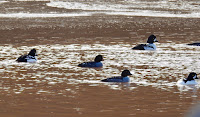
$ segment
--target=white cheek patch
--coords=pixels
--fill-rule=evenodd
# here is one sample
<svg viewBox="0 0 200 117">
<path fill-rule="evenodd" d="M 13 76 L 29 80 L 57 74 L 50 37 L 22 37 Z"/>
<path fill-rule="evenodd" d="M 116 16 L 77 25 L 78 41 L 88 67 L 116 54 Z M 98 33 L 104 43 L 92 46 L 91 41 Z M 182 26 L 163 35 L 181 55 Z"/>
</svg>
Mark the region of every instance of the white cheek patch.
<svg viewBox="0 0 200 117">
<path fill-rule="evenodd" d="M 155 37 L 154 42 L 158 40 L 156 39 Z"/>
<path fill-rule="evenodd" d="M 197 76 L 196 75 L 192 78 L 195 79 Z"/>
</svg>

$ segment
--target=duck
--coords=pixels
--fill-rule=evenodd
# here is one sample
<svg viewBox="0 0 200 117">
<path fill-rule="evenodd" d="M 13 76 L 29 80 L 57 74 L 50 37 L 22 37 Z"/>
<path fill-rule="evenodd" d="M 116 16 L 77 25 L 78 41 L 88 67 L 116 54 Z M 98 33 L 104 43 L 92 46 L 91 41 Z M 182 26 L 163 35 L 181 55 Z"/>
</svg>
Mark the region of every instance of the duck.
<svg viewBox="0 0 200 117">
<path fill-rule="evenodd" d="M 188 44 L 186 45 L 196 46 L 200 46 L 200 43 L 190 43 L 192 44 Z"/>
<path fill-rule="evenodd" d="M 105 61 L 104 60 L 102 55 L 97 55 L 94 60 L 95 61 L 89 62 L 84 62 L 78 65 L 78 67 L 92 67 L 90 68 L 99 67 L 103 67 L 103 63 L 102 65 L 101 61 Z"/>
<path fill-rule="evenodd" d="M 26 62 L 33 63 L 37 61 L 36 55 L 37 57 L 36 50 L 37 49 L 31 49 L 29 53 L 25 55 L 22 55 L 15 61 L 20 62 Z"/>
<path fill-rule="evenodd" d="M 132 48 L 134 50 L 156 50 L 156 44 L 155 46 L 154 42 L 158 42 L 155 35 L 154 36 L 153 34 L 149 36 L 147 42 L 149 44 L 140 44 Z"/>
<path fill-rule="evenodd" d="M 199 83 L 194 80 L 196 79 L 200 79 L 196 76 L 198 75 L 194 72 L 191 72 L 188 76 L 187 78 L 181 79 L 177 81 L 177 85 L 196 85 Z"/>
<path fill-rule="evenodd" d="M 117 76 L 105 79 L 101 80 L 103 82 L 130 82 L 130 78 L 128 76 L 132 75 L 129 70 L 123 70 L 121 74 L 121 76 Z"/>
</svg>

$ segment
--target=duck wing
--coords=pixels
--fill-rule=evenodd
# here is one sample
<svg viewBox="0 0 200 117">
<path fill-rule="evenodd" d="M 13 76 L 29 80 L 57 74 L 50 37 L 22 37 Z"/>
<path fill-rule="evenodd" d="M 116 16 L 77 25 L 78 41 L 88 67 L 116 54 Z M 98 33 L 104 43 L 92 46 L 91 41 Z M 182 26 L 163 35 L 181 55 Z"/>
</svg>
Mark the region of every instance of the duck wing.
<svg viewBox="0 0 200 117">
<path fill-rule="evenodd" d="M 118 77 L 114 77 L 101 80 L 103 82 L 122 82 L 123 81 L 123 77 L 119 76 Z"/>
<path fill-rule="evenodd" d="M 78 65 L 80 67 L 95 67 L 95 62 L 85 62 Z"/>
<path fill-rule="evenodd" d="M 19 62 L 27 62 L 27 58 L 26 60 L 27 56 L 28 55 L 24 55 L 20 56 L 16 61 Z"/>
<path fill-rule="evenodd" d="M 145 44 L 140 44 L 132 48 L 134 50 L 145 50 L 144 47 L 145 46 L 147 45 Z"/>
</svg>

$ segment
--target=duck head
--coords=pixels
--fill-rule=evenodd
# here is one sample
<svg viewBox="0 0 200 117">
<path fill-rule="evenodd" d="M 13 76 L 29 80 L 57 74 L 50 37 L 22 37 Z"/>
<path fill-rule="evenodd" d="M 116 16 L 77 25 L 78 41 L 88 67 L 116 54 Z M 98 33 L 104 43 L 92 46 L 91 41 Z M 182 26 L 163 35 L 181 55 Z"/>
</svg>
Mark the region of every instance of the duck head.
<svg viewBox="0 0 200 117">
<path fill-rule="evenodd" d="M 187 79 L 190 80 L 198 79 L 197 74 L 195 72 L 191 72 L 188 76 Z"/>
<path fill-rule="evenodd" d="M 121 74 L 122 77 L 126 77 L 130 75 L 132 75 L 129 70 L 124 70 Z"/>
<path fill-rule="evenodd" d="M 104 60 L 102 55 L 97 55 L 99 56 L 96 56 L 94 61 L 97 62 L 103 61 Z"/>
<path fill-rule="evenodd" d="M 200 79 L 196 76 L 198 75 L 194 72 L 191 72 L 186 79 L 184 79 L 185 84 L 187 81 L 191 81 L 196 79 Z"/>
<path fill-rule="evenodd" d="M 33 56 L 37 56 L 36 51 L 36 49 L 32 49 L 28 54 L 28 55 Z"/>
<path fill-rule="evenodd" d="M 148 38 L 147 43 L 151 43 L 158 42 L 155 35 L 150 35 Z"/>
</svg>

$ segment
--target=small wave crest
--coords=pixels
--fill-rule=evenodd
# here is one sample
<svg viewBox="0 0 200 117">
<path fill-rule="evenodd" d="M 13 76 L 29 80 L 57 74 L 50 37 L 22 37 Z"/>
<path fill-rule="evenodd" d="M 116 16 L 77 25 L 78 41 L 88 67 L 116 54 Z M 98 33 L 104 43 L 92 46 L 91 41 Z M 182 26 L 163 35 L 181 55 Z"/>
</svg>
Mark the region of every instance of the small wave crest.
<svg viewBox="0 0 200 117">
<path fill-rule="evenodd" d="M 113 2 L 73 2 L 55 1 L 48 3 L 47 2 L 47 6 L 59 8 L 78 10 L 81 10 L 81 12 L 89 12 L 92 14 L 101 13 L 109 15 L 118 15 L 137 16 L 141 16 L 160 17 L 175 17 L 194 18 L 200 18 L 199 7 L 200 2 L 194 3 L 190 2 L 186 2 L 174 3 L 165 1 L 153 2 L 130 1 L 129 0 L 128 1 L 118 2 L 117 3 Z"/>
</svg>

